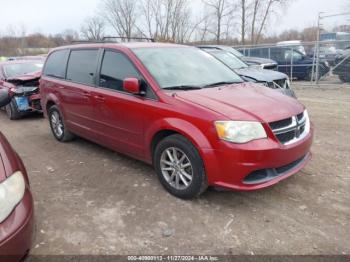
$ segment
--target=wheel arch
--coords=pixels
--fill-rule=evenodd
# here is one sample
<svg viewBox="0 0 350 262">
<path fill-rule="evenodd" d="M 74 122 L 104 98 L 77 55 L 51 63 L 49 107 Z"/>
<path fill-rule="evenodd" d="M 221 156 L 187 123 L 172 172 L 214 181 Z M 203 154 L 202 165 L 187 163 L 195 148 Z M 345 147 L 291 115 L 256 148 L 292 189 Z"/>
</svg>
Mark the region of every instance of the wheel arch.
<svg viewBox="0 0 350 262">
<path fill-rule="evenodd" d="M 181 135 L 190 141 L 195 147 L 203 159 L 203 149 L 210 149 L 212 148 L 211 144 L 208 139 L 201 130 L 189 122 L 181 119 L 172 118 L 168 118 L 160 121 L 153 125 L 151 129 L 146 132 L 145 136 L 147 143 L 146 147 L 148 150 L 146 157 L 148 162 L 153 163 L 154 150 L 159 142 L 165 138 L 172 135 L 177 134 Z"/>
</svg>

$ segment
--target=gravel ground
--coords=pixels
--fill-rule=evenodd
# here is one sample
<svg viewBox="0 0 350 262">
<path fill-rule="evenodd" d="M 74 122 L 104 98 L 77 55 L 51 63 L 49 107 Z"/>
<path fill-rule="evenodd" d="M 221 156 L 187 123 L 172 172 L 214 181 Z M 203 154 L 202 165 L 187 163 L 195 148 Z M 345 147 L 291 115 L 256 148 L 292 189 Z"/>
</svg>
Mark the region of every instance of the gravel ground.
<svg viewBox="0 0 350 262">
<path fill-rule="evenodd" d="M 296 89 L 299 98 L 308 108 L 316 129 L 316 135 L 312 151 L 314 155 L 312 162 L 301 172 L 276 186 L 265 190 L 247 193 L 239 192 L 218 192 L 211 189 L 200 198 L 193 201 L 181 201 L 167 194 L 159 184 L 152 168 L 144 164 L 81 139 L 65 144 L 57 143 L 50 132 L 47 120 L 40 117 L 32 117 L 18 121 L 9 121 L 3 112 L 0 112 L 0 129 L 7 137 L 24 161 L 28 170 L 35 199 L 36 223 L 36 235 L 32 253 L 38 255 L 63 254 L 75 255 L 82 254 L 243 254 L 350 254 L 350 88 L 322 88 L 301 87 Z"/>
</svg>

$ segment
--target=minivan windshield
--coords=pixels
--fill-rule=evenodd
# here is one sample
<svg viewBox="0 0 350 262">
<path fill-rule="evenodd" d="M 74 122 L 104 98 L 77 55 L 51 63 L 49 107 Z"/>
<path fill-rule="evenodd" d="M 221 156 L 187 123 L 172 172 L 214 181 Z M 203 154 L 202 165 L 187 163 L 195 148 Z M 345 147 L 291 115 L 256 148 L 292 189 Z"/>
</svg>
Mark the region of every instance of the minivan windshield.
<svg viewBox="0 0 350 262">
<path fill-rule="evenodd" d="M 242 83 L 243 81 L 239 76 L 226 66 L 211 55 L 197 48 L 179 47 L 168 47 L 164 48 L 140 48 L 132 50 L 153 76 L 161 88 L 166 89 L 170 89 L 178 87 L 189 89 L 201 88 L 233 83 Z"/>
<path fill-rule="evenodd" d="M 208 52 L 210 53 L 216 57 L 218 59 L 228 66 L 232 69 L 239 69 L 248 68 L 248 65 L 238 58 L 231 53 L 224 51 L 216 51 L 214 52 Z"/>
</svg>

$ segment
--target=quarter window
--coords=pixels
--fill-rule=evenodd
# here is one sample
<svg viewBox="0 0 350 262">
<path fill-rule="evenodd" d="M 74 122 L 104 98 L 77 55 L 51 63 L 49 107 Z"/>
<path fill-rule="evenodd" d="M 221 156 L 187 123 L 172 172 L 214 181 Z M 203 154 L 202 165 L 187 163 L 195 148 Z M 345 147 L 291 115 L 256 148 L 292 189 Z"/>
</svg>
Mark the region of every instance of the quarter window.
<svg viewBox="0 0 350 262">
<path fill-rule="evenodd" d="M 73 82 L 85 84 L 90 85 L 94 85 L 95 81 L 95 75 L 98 56 L 98 50 L 72 50 L 70 56 L 67 71 L 67 79 Z"/>
<path fill-rule="evenodd" d="M 60 50 L 52 53 L 48 58 L 46 62 L 45 67 L 43 74 L 46 76 L 54 77 L 59 78 L 65 78 L 65 74 L 66 68 L 69 52 L 69 50 Z"/>
</svg>

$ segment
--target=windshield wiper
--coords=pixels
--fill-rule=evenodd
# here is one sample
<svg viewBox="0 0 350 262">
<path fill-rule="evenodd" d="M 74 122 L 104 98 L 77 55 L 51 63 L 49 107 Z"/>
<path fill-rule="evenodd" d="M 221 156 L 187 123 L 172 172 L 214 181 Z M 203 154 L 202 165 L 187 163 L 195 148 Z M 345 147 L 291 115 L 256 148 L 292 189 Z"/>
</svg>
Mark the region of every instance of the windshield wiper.
<svg viewBox="0 0 350 262">
<path fill-rule="evenodd" d="M 226 81 L 227 82 L 223 81 L 222 82 L 218 82 L 210 84 L 204 86 L 203 88 L 214 87 L 218 86 L 227 85 L 238 83 L 243 83 L 240 81 L 230 81 L 232 82 Z"/>
<path fill-rule="evenodd" d="M 183 85 L 179 85 L 181 86 L 178 86 L 166 87 L 162 89 L 171 90 L 196 90 L 201 89 L 203 88 L 199 86 Z"/>
</svg>

